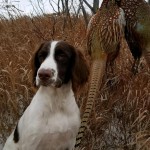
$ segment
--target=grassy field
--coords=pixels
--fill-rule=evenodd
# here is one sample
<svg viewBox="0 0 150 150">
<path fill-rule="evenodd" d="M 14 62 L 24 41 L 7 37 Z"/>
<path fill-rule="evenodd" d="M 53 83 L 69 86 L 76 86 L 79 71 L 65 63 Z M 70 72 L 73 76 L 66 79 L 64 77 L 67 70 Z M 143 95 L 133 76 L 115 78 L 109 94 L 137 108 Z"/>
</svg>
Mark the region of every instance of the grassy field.
<svg viewBox="0 0 150 150">
<path fill-rule="evenodd" d="M 88 150 L 140 150 L 148 148 L 150 145 L 150 71 L 147 66 L 144 59 L 142 59 L 142 63 L 137 75 L 132 75 L 131 68 L 133 63 L 133 59 L 128 49 L 126 42 L 122 40 L 122 46 L 118 57 L 113 68 L 113 74 L 110 67 L 108 68 L 103 81 L 103 84 L 99 92 L 99 95 L 95 102 L 92 114 L 88 124 L 88 127 L 81 143 L 81 149 Z M 36 90 L 33 88 L 32 81 L 31 63 L 32 55 L 42 41 L 47 40 L 57 39 L 65 40 L 79 48 L 83 51 L 86 48 L 85 41 L 86 28 L 84 24 L 84 20 L 80 17 L 78 18 L 72 17 L 70 21 L 65 20 L 64 16 L 44 15 L 32 19 L 26 16 L 10 20 L 0 20 L 0 95 L 0 143 L 4 143 L 7 137 L 14 127 L 18 119 L 30 102 Z M 81 115 L 83 114 L 86 102 L 86 98 L 87 94 L 86 90 L 82 89 L 81 93 L 77 93 L 77 101 L 80 107 Z"/>
</svg>

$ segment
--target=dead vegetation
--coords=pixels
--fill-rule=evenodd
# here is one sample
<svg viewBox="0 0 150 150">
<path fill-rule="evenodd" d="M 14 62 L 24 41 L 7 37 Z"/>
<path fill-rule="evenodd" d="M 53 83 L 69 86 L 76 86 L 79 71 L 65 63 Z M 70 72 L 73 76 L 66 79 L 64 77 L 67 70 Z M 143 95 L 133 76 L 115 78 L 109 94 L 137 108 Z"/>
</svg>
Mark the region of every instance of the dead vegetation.
<svg viewBox="0 0 150 150">
<path fill-rule="evenodd" d="M 141 150 L 149 146 L 150 146 L 150 71 L 143 59 L 138 75 L 132 75 L 131 68 L 133 61 L 125 41 L 123 41 L 120 55 L 115 62 L 114 68 L 108 68 L 98 97 L 95 102 L 95 104 L 87 130 L 81 144 L 82 149 L 87 150 L 124 150 L 132 150 L 136 149 Z M 31 61 L 32 55 L 42 41 L 47 40 L 58 39 L 65 40 L 82 49 L 85 49 L 85 36 L 86 30 L 82 16 L 78 18 L 72 17 L 71 22 L 72 23 L 64 21 L 63 15 L 45 15 L 32 18 L 26 16 L 15 19 L 9 20 L 4 19 L 0 21 L 0 99 L 0 143 L 4 143 L 7 136 L 8 136 L 26 107 L 27 107 L 35 92 L 31 81 Z M 84 89 L 78 95 L 78 102 L 80 106 L 82 115 L 84 110 L 86 101 L 86 93 Z"/>
</svg>

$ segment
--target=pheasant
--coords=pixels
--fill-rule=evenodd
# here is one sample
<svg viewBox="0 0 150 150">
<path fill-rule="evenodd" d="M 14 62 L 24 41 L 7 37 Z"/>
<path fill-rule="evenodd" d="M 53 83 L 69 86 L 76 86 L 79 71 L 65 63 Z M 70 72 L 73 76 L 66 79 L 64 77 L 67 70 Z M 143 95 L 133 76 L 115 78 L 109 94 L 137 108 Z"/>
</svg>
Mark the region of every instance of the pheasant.
<svg viewBox="0 0 150 150">
<path fill-rule="evenodd" d="M 90 81 L 89 90 L 86 107 L 82 119 L 81 123 L 81 127 L 78 134 L 76 143 L 76 147 L 79 147 L 79 145 L 83 136 L 91 112 L 93 107 L 94 99 L 96 98 L 98 89 L 101 85 L 102 79 L 106 69 L 108 62 L 112 62 L 117 56 L 120 48 L 121 39 L 123 38 L 124 34 L 125 19 L 123 10 L 117 6 L 114 0 L 103 0 L 102 4 L 100 8 L 97 12 L 91 19 L 88 25 L 87 30 L 87 53 L 91 56 L 92 62 L 91 73 L 91 77 Z"/>
<path fill-rule="evenodd" d="M 126 39 L 132 54 L 135 60 L 132 68 L 133 68 L 134 73 L 137 73 L 140 60 L 141 56 L 143 55 L 145 58 L 149 67 L 150 67 L 150 5 L 144 0 L 116 0 L 116 2 L 120 8 L 121 7 L 124 10 L 125 14 L 126 25 L 125 30 L 125 37 Z"/>
</svg>

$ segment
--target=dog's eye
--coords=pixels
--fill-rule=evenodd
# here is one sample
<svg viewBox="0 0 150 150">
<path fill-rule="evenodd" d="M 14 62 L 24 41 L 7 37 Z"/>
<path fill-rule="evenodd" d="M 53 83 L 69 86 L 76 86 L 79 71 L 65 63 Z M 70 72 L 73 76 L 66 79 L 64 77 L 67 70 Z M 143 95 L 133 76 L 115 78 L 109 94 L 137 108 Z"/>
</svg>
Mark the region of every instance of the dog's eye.
<svg viewBox="0 0 150 150">
<path fill-rule="evenodd" d="M 45 52 L 41 53 L 39 53 L 38 57 L 41 64 L 43 61 L 44 61 L 47 55 L 47 53 Z"/>
<path fill-rule="evenodd" d="M 56 55 L 56 60 L 62 63 L 68 62 L 67 61 L 67 56 L 65 54 L 61 53 Z"/>
</svg>

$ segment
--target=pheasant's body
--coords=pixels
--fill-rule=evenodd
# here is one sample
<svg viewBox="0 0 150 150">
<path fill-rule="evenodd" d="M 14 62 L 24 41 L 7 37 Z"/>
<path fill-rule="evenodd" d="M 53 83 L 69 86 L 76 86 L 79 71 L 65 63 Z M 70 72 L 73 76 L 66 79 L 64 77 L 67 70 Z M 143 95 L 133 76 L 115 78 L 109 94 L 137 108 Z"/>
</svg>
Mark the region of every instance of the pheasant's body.
<svg viewBox="0 0 150 150">
<path fill-rule="evenodd" d="M 138 63 L 141 56 L 144 55 L 148 63 L 148 64 L 150 68 L 150 5 L 146 2 L 143 0 L 115 0 L 118 1 L 118 6 L 119 6 L 123 9 L 125 13 L 126 25 L 126 29 L 125 36 L 132 54 L 137 62 Z"/>
<path fill-rule="evenodd" d="M 120 45 L 121 39 L 123 35 L 125 22 L 123 10 L 120 8 L 115 4 L 110 1 L 112 0 L 104 0 L 101 7 L 98 11 L 92 18 L 89 24 L 87 32 L 87 44 L 88 52 L 92 57 L 94 59 L 103 59 L 104 54 L 105 55 L 110 56 L 114 56 L 110 58 L 113 59 L 117 55 Z"/>
<path fill-rule="evenodd" d="M 113 0 L 103 0 L 102 6 L 101 7 L 98 11 L 92 18 L 89 23 L 87 33 L 87 49 L 92 58 L 91 77 L 90 81 L 88 97 L 86 107 L 84 114 L 82 118 L 81 127 L 79 131 L 79 133 L 77 137 L 76 145 L 77 149 L 80 143 L 85 129 L 91 112 L 94 101 L 97 95 L 97 90 L 98 92 L 100 85 L 101 87 L 101 83 L 105 70 L 106 64 L 108 61 L 112 61 L 117 55 L 119 50 L 121 39 L 123 36 L 124 31 L 123 31 L 125 23 L 124 15 L 123 10 L 119 8 L 116 4 L 111 1 Z"/>
</svg>

